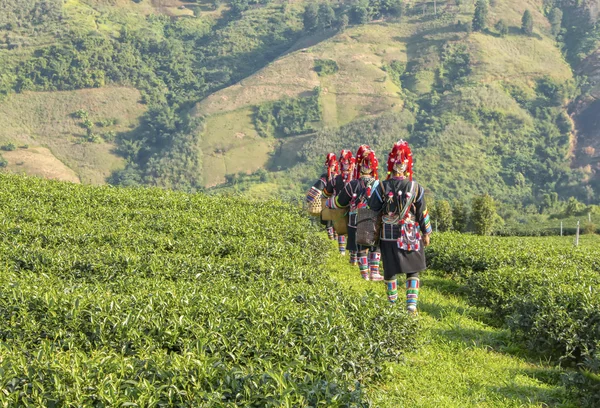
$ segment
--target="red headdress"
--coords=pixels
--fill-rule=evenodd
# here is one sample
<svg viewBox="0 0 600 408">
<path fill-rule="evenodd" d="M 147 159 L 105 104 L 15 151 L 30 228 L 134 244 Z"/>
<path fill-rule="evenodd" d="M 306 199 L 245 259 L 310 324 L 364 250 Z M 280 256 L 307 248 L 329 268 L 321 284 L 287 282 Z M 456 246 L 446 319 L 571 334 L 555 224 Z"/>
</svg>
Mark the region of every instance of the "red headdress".
<svg viewBox="0 0 600 408">
<path fill-rule="evenodd" d="M 328 153 L 326 157 L 326 160 L 325 165 L 327 169 L 327 178 L 330 179 L 334 176 L 338 174 L 339 174 L 339 164 L 337 160 L 336 155 L 333 153 Z"/>
<path fill-rule="evenodd" d="M 413 162 L 411 149 L 406 141 L 400 140 L 394 144 L 392 151 L 388 154 L 388 178 L 390 178 L 391 174 L 394 170 L 398 173 L 401 173 L 406 176 L 412 181 L 413 175 Z"/>
<path fill-rule="evenodd" d="M 356 155 L 356 165 L 357 163 L 354 173 L 354 177 L 355 179 L 360 177 L 360 168 L 363 157 L 366 151 L 370 150 L 370 147 L 367 145 L 361 145 L 358 149 Z"/>
<path fill-rule="evenodd" d="M 343 149 L 345 150 L 341 150 L 338 160 L 341 171 L 344 177 L 344 182 L 348 182 L 352 180 L 354 174 L 354 168 L 356 161 L 352 154 L 350 150 Z"/>
<path fill-rule="evenodd" d="M 363 153 L 363 157 L 361 161 L 357 165 L 359 174 L 363 168 L 369 168 L 372 173 L 374 178 L 378 179 L 378 169 L 379 163 L 377 159 L 373 150 L 368 150 Z"/>
</svg>

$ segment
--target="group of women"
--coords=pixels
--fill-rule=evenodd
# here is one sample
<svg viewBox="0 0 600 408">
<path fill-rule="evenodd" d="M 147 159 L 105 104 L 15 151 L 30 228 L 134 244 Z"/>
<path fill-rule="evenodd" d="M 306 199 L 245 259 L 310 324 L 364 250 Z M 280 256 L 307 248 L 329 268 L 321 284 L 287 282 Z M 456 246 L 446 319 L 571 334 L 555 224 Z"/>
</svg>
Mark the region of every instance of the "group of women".
<svg viewBox="0 0 600 408">
<path fill-rule="evenodd" d="M 408 312 L 416 314 L 419 290 L 419 273 L 426 268 L 424 246 L 429 245 L 431 229 L 428 213 L 424 197 L 424 188 L 413 180 L 413 164 L 412 153 L 407 142 L 401 140 L 394 144 L 388 155 L 387 164 L 387 173 L 385 179 L 379 180 L 379 162 L 373 150 L 368 145 L 361 145 L 354 156 L 350 150 L 342 150 L 337 158 L 333 152 L 326 155 L 325 172 L 309 191 L 305 199 L 309 202 L 325 197 L 325 207 L 333 209 L 347 209 L 348 216 L 347 235 L 337 234 L 331 222 L 322 221 L 327 227 L 328 234 L 331 239 L 337 238 L 340 254 L 345 255 L 347 249 L 350 254 L 350 265 L 357 265 L 363 279 L 373 281 L 385 281 L 388 299 L 393 304 L 398 298 L 397 275 L 406 274 L 406 307 Z M 372 214 L 378 214 L 377 220 L 380 232 L 378 244 L 374 246 L 367 246 L 357 243 L 357 216 L 362 208 L 370 209 Z M 383 277 L 380 271 L 380 262 L 383 263 Z"/>
</svg>

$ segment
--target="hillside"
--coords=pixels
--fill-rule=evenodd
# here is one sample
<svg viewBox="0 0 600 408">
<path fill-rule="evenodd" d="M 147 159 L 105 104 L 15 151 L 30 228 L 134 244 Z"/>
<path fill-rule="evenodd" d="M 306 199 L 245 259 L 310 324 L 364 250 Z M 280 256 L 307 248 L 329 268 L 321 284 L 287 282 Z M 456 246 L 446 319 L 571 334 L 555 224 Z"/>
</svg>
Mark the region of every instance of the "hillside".
<svg viewBox="0 0 600 408">
<path fill-rule="evenodd" d="M 0 105 L 0 115 L 2 122 L 0 129 L 0 145 L 13 144 L 20 146 L 26 145 L 30 148 L 43 146 L 49 159 L 43 162 L 36 162 L 41 171 L 57 172 L 56 178 L 72 181 L 74 177 L 87 184 L 103 184 L 112 171 L 125 167 L 124 160 L 115 153 L 115 138 L 117 133 L 124 133 L 138 126 L 140 116 L 145 112 L 145 106 L 139 103 L 140 95 L 136 89 L 128 88 L 104 87 L 106 88 L 56 92 L 27 92 L 8 96 Z M 28 174 L 41 174 L 37 171 L 29 171 L 27 165 L 21 166 L 13 165 L 12 161 L 27 161 L 31 148 L 2 154 L 9 162 L 8 171 L 23 171 Z M 87 119 L 94 125 L 93 138 L 89 138 L 84 123 Z M 76 117 L 79 110 L 85 117 Z M 60 169 L 66 169 L 68 175 L 60 176 L 65 170 Z"/>
<path fill-rule="evenodd" d="M 562 201 L 573 195 L 590 204 L 597 198 L 595 99 L 596 86 L 596 1 L 541 0 L 489 2 L 485 29 L 471 31 L 475 5 L 461 1 L 419 2 L 317 3 L 310 18 L 311 2 L 210 2 L 90 0 L 48 1 L 29 0 L 19 6 L 9 0 L 0 27 L 0 56 L 7 62 L 0 70 L 0 109 L 8 115 L 6 130 L 0 133 L 1 142 L 46 147 L 57 161 L 49 160 L 45 166 L 69 167 L 83 183 L 142 184 L 195 191 L 205 189 L 242 191 L 252 195 L 298 196 L 318 173 L 323 152 L 370 142 L 381 155 L 399 136 L 408 139 L 415 148 L 418 176 L 436 198 L 469 200 L 473 195 L 488 192 L 504 202 L 521 207 L 534 206 L 546 194 L 557 191 Z M 30 114 L 35 105 L 25 99 L 60 100 L 66 91 L 77 91 L 82 99 L 58 110 L 51 129 L 40 128 Z M 107 91 L 110 111 L 102 111 L 86 125 L 67 116 L 80 109 L 95 114 L 96 102 L 87 100 L 92 88 Z M 521 33 L 521 20 L 526 9 L 531 13 L 533 28 L 530 34 Z M 29 172 L 27 165 L 15 170 L 17 158 L 9 161 L 9 170 Z M 15 126 L 12 117 L 27 118 L 28 125 Z M 96 123 L 118 119 L 108 130 Z M 139 91 L 138 101 L 133 101 L 132 87 Z M 462 182 L 457 184 L 454 173 L 461 174 Z M 577 76 L 588 75 L 587 83 Z"/>
<path fill-rule="evenodd" d="M 439 197 L 458 198 L 486 192 L 526 203 L 542 191 L 555 190 L 557 177 L 569 185 L 569 150 L 575 138 L 565 113 L 574 76 L 552 37 L 548 21 L 542 13 L 541 2 L 498 2 L 490 9 L 488 21 L 504 20 L 509 28 L 508 35 L 502 36 L 493 31 L 468 34 L 455 23 L 471 20 L 473 6 L 440 3 L 436 19 L 431 8 L 423 9 L 414 4 L 400 20 L 388 19 L 350 27 L 341 33 L 325 32 L 323 41 L 297 44 L 290 52 L 252 76 L 203 100 L 196 111 L 207 118 L 202 136 L 205 180 L 208 186 L 225 179 L 226 173 L 250 172 L 262 166 L 272 171 L 283 170 L 299 176 L 273 174 L 272 178 L 281 182 L 280 194 L 299 181 L 303 184 L 315 177 L 322 153 L 366 142 L 380 152 L 387 150 L 395 138 L 406 137 L 416 148 L 420 165 L 417 169 L 420 179 Z M 214 139 L 224 144 L 242 135 L 249 135 L 256 140 L 260 124 L 251 120 L 251 113 L 278 100 L 301 100 L 314 93 L 314 87 L 319 87 L 320 121 L 310 128 L 319 132 L 314 136 L 297 136 L 270 132 L 263 147 L 274 150 L 267 159 L 262 153 L 248 166 L 246 161 L 228 160 L 228 156 L 234 157 L 236 150 L 215 153 Z M 532 10 L 535 29 L 533 36 L 519 34 L 521 16 L 526 9 Z M 322 60 L 334 62 L 336 70 L 325 75 L 316 73 Z M 457 185 L 448 169 L 455 169 L 463 175 L 463 185 Z M 236 183 L 244 187 L 244 177 Z M 395 125 L 385 126 L 388 119 Z M 513 156 L 519 150 L 521 158 Z"/>
</svg>

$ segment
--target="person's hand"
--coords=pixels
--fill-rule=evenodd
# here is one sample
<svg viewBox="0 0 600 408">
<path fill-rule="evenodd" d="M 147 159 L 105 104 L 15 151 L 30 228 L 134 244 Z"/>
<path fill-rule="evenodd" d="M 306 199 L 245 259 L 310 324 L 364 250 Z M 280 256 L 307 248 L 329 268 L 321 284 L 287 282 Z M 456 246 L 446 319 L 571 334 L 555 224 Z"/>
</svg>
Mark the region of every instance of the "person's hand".
<svg viewBox="0 0 600 408">
<path fill-rule="evenodd" d="M 423 242 L 426 247 L 430 245 L 430 234 L 424 234 L 423 238 Z"/>
</svg>

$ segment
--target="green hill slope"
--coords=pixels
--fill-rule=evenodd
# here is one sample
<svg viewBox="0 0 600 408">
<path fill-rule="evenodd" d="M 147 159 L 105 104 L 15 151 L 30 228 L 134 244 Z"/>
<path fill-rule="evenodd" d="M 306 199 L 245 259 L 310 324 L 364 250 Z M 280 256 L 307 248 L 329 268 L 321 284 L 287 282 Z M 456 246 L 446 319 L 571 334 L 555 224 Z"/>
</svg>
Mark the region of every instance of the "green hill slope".
<svg viewBox="0 0 600 408">
<path fill-rule="evenodd" d="M 0 69 L 1 109 L 12 117 L 30 117 L 31 104 L 15 104 L 13 94 L 25 92 L 37 101 L 54 92 L 101 88 L 113 93 L 113 100 L 122 89 L 122 104 L 114 103 L 112 118 L 122 118 L 105 143 L 80 145 L 64 143 L 81 137 L 71 118 L 61 113 L 55 122 L 62 135 L 40 139 L 39 143 L 83 181 L 129 185 L 149 185 L 198 191 L 206 188 L 233 189 L 255 195 L 297 196 L 319 172 L 320 158 L 325 152 L 370 143 L 382 155 L 399 136 L 410 140 L 419 159 L 417 174 L 436 197 L 467 199 L 484 191 L 516 206 L 535 205 L 545 193 L 558 192 L 560 198 L 575 196 L 592 203 L 597 197 L 595 114 L 595 49 L 598 37 L 595 1 L 580 3 L 569 0 L 494 1 L 489 4 L 485 30 L 470 33 L 475 5 L 454 1 L 397 3 L 376 1 L 317 5 L 316 22 L 304 15 L 308 2 L 182 2 L 174 0 L 139 1 L 29 0 L 23 3 L 8 1 L 0 25 L 0 55 L 6 62 Z M 11 125 L 0 136 L 5 140 L 23 144 L 40 132 L 34 125 L 25 130 Z M 101 133 L 110 132 L 93 124 L 82 130 L 90 140 L 101 140 Z M 521 18 L 528 9 L 534 25 L 531 34 L 521 33 Z M 141 106 L 129 99 L 131 87 L 139 89 Z M 554 10 L 562 9 L 563 17 L 558 23 L 552 19 Z M 78 109 L 94 110 L 82 100 Z M 592 79 L 588 83 L 575 76 L 583 74 Z M 10 159 L 12 171 L 17 159 Z"/>
<path fill-rule="evenodd" d="M 405 137 L 415 146 L 419 160 L 417 175 L 438 197 L 459 198 L 489 192 L 508 201 L 526 203 L 544 191 L 563 188 L 574 194 L 577 176 L 569 170 L 571 146 L 574 142 L 570 119 L 565 115 L 573 87 L 574 74 L 557 47 L 540 3 L 530 4 L 508 1 L 490 6 L 489 25 L 501 19 L 509 26 L 509 35 L 501 36 L 491 28 L 488 32 L 467 34 L 456 23 L 472 19 L 473 7 L 442 2 L 435 17 L 431 8 L 423 9 L 414 5 L 399 21 L 391 20 L 352 27 L 319 43 L 293 51 L 240 83 L 213 94 L 198 105 L 197 111 L 208 119 L 201 139 L 206 141 L 204 171 L 207 186 L 225 180 L 226 173 L 251 172 L 261 166 L 276 172 L 272 178 L 282 185 L 280 193 L 284 194 L 290 183 L 303 185 L 316 175 L 322 153 L 367 143 L 383 154 L 398 137 Z M 229 165 L 215 165 L 215 161 L 227 163 L 228 155 L 234 156 L 236 151 L 215 154 L 211 140 L 233 140 L 241 134 L 256 136 L 260 124 L 250 120 L 252 114 L 268 103 L 286 98 L 301 99 L 315 87 L 319 86 L 320 122 L 312 128 L 319 132 L 309 137 L 275 134 L 267 135 L 265 147 L 273 146 L 270 159 L 260 154 L 249 167 L 246 161 L 229 161 Z M 534 36 L 519 33 L 521 16 L 526 9 L 531 9 L 535 24 Z M 338 68 L 327 76 L 316 73 L 321 60 L 333 60 Z M 252 190 L 241 176 L 237 188 Z M 364 124 L 348 125 L 339 131 L 331 130 L 357 120 Z M 278 169 L 301 176 L 295 178 L 287 174 L 277 174 Z M 455 182 L 456 173 L 461 173 L 461 184 Z M 234 128 L 222 126 L 222 122 L 234 123 Z M 394 126 L 383 125 L 391 120 Z"/>
</svg>

